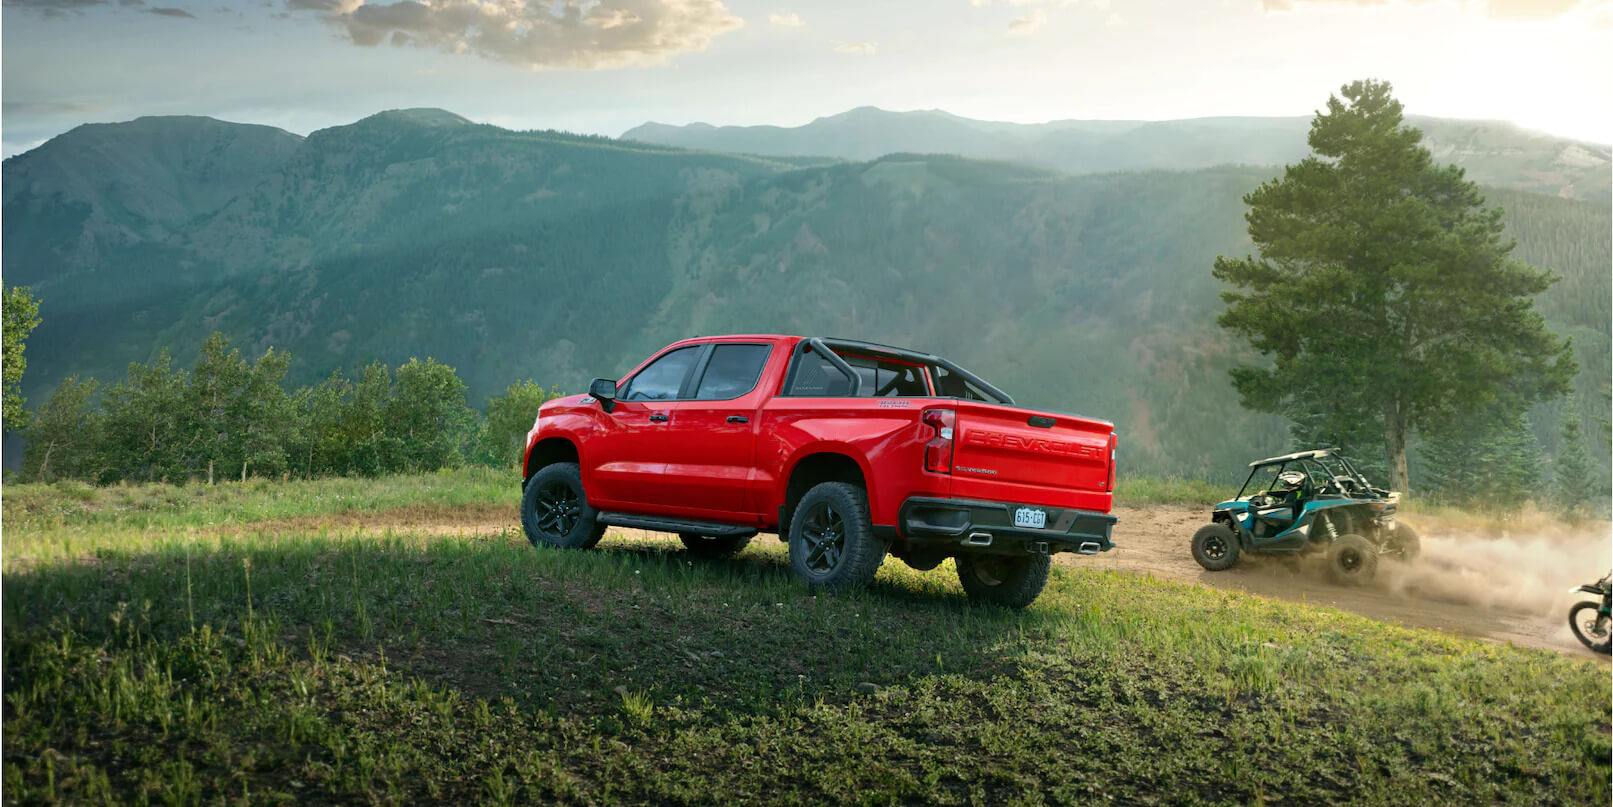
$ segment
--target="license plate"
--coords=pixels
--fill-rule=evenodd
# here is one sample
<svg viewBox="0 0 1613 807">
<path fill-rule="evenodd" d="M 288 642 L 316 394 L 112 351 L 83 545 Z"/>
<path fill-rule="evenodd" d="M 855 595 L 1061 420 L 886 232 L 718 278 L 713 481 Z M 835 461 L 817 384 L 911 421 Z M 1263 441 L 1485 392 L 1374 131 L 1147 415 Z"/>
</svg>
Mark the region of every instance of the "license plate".
<svg viewBox="0 0 1613 807">
<path fill-rule="evenodd" d="M 1039 529 L 1046 527 L 1046 511 L 1038 508 L 1022 507 L 1016 510 L 1014 514 L 1014 526 Z"/>
</svg>

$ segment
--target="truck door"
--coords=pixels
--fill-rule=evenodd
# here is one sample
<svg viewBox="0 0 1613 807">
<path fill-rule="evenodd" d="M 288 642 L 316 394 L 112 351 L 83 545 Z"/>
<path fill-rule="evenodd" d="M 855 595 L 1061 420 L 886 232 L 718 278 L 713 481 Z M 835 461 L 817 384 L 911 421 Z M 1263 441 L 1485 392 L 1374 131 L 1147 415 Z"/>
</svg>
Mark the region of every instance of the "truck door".
<svg viewBox="0 0 1613 807">
<path fill-rule="evenodd" d="M 706 345 L 694 345 L 669 351 L 642 369 L 619 388 L 617 401 L 611 412 L 603 414 L 600 432 L 589 440 L 584 458 L 585 483 L 590 499 L 597 503 L 603 501 L 627 505 L 652 503 L 665 468 L 663 453 L 673 403 L 705 351 Z"/>
<path fill-rule="evenodd" d="M 758 389 L 758 381 L 773 349 L 771 344 L 722 342 L 711 345 L 711 351 L 696 368 L 683 397 L 670 406 L 671 421 L 666 432 L 663 454 L 666 465 L 655 496 L 659 505 L 724 513 L 749 513 L 757 506 L 745 498 L 753 468 L 758 410 L 765 392 Z"/>
</svg>

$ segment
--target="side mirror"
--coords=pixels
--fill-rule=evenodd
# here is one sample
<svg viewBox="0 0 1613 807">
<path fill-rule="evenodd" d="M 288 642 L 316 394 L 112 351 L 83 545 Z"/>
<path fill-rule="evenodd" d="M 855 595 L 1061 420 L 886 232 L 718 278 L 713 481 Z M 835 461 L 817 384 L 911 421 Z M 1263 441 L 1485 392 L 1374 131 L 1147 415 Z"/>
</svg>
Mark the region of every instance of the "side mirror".
<svg viewBox="0 0 1613 807">
<path fill-rule="evenodd" d="M 610 413 L 615 407 L 616 385 L 615 380 L 606 378 L 596 378 L 590 383 L 589 395 L 598 400 L 603 410 Z"/>
</svg>

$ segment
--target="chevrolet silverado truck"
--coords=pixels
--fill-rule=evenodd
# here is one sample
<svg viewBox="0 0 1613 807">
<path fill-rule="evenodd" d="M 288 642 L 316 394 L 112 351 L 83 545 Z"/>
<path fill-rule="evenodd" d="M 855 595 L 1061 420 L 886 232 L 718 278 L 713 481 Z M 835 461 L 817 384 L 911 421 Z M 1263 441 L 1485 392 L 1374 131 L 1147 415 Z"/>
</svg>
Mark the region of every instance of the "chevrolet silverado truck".
<svg viewBox="0 0 1613 807">
<path fill-rule="evenodd" d="M 535 546 L 590 548 L 610 525 L 676 533 L 690 553 L 707 558 L 731 557 L 760 532 L 775 533 L 786 542 L 792 571 L 816 589 L 868 584 L 888 553 L 922 572 L 953 558 L 965 592 L 973 599 L 1022 609 L 1043 590 L 1053 553 L 1093 554 L 1111 549 L 1116 440 L 1112 423 L 1074 415 L 1018 408 L 1007 394 L 957 365 L 934 355 L 857 341 L 777 335 L 736 335 L 680 340 L 650 357 L 620 380 L 594 379 L 588 393 L 544 402 L 526 440 L 521 513 L 524 531 Z"/>
</svg>

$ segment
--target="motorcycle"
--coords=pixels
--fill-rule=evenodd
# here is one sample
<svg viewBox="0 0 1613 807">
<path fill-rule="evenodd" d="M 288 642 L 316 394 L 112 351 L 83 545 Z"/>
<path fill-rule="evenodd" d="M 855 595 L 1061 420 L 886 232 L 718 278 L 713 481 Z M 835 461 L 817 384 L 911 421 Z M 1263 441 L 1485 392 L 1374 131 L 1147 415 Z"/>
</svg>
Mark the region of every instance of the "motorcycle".
<svg viewBox="0 0 1613 807">
<path fill-rule="evenodd" d="M 1609 625 L 1613 612 L 1613 572 L 1594 584 L 1582 585 L 1570 590 L 1575 593 L 1586 593 L 1598 595 L 1601 602 L 1581 601 L 1572 606 L 1569 611 L 1569 624 L 1575 636 L 1593 651 L 1608 654 L 1613 646 L 1613 625 Z"/>
</svg>

